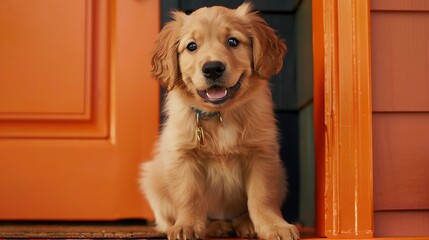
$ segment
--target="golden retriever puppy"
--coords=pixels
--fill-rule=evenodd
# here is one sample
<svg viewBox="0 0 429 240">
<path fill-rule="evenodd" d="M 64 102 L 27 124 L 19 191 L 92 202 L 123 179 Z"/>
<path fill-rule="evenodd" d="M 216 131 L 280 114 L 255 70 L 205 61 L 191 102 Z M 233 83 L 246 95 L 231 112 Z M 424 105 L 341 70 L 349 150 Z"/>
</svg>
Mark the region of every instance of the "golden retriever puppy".
<svg viewBox="0 0 429 240">
<path fill-rule="evenodd" d="M 233 232 L 240 237 L 258 237 L 264 239 L 299 239 L 299 234 L 296 228 L 283 219 L 280 208 L 286 192 L 285 172 L 279 157 L 278 135 L 273 110 L 269 78 L 281 70 L 286 47 L 264 20 L 253 11 L 250 3 L 246 2 L 234 10 L 218 6 L 198 9 L 190 15 L 177 11 L 172 12 L 174 20 L 166 24 L 160 33 L 152 60 L 152 74 L 168 92 L 164 108 L 167 118 L 156 146 L 153 160 L 142 165 L 141 188 L 145 194 L 154 213 L 158 230 L 166 233 L 169 239 L 200 239 L 206 236 L 219 236 Z"/>
</svg>

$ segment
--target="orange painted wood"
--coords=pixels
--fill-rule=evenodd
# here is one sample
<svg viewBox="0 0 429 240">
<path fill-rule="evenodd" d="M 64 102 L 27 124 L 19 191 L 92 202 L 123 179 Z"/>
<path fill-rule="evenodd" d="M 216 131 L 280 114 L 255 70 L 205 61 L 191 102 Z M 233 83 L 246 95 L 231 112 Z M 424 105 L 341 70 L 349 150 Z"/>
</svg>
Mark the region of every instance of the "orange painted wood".
<svg viewBox="0 0 429 240">
<path fill-rule="evenodd" d="M 416 113 L 412 114 L 394 113 L 378 113 L 373 115 L 374 123 L 373 133 L 374 141 L 374 193 L 374 208 L 376 211 L 385 210 L 429 210 L 429 153 L 427 140 L 429 135 L 429 113 Z"/>
<path fill-rule="evenodd" d="M 368 238 L 336 238 L 338 237 L 334 238 L 337 240 L 341 240 L 356 239 L 364 240 L 368 239 L 369 240 L 373 239 L 380 240 L 428 240 L 429 238 L 429 237 L 386 237 Z M 316 240 L 316 239 L 320 240 L 323 239 L 327 239 L 325 238 L 304 238 L 302 239 L 311 240 Z"/>
<path fill-rule="evenodd" d="M 372 0 L 371 3 L 371 7 L 370 5 L 371 10 L 375 10 L 404 11 L 429 11 L 429 2 L 425 0 Z"/>
<path fill-rule="evenodd" d="M 0 29 L 2 29 L 0 49 L 1 54 L 0 59 L 0 114 L 1 118 L 24 115 L 36 115 L 42 118 L 54 115 L 77 115 L 81 117 L 90 111 L 90 74 L 92 39 L 92 4 L 88 1 L 65 1 L 45 0 L 40 2 L 36 1 L 17 0 L 5 0 L 1 2 L 0 19 Z M 49 15 L 44 9 L 49 6 Z"/>
<path fill-rule="evenodd" d="M 29 31 L 21 28 L 38 26 L 42 23 L 53 21 L 58 23 L 48 23 L 39 33 L 29 34 L 27 40 L 7 38 L 13 48 L 28 44 L 34 39 L 43 48 L 29 54 L 32 62 L 39 57 L 42 62 L 37 64 L 41 73 L 32 76 L 28 73 L 21 75 L 10 70 L 7 81 L 0 78 L 0 86 L 14 90 L 19 97 L 11 95 L 1 100 L 12 100 L 2 104 L 0 122 L 0 220 L 111 220 L 123 218 L 154 218 L 148 205 L 139 192 L 137 180 L 140 162 L 150 159 L 152 146 L 158 133 L 159 117 L 159 93 L 157 83 L 150 77 L 150 54 L 159 29 L 159 1 L 104 1 L 76 0 L 62 1 L 6 0 L 0 2 L 1 19 L 11 22 L 9 28 L 0 28 L 0 35 L 25 34 Z M 17 53 L 13 68 L 25 70 L 31 63 L 16 49 L 10 49 L 9 57 Z M 71 66 L 56 68 L 55 59 L 63 53 L 72 55 L 63 60 Z M 69 38 L 69 34 L 58 34 L 56 24 L 76 30 L 60 29 L 61 33 L 76 33 L 79 39 Z M 51 37 L 64 42 L 65 46 L 49 48 Z M 64 84 L 70 83 L 73 87 L 51 87 L 54 78 Z M 84 112 L 75 113 L 74 104 L 80 105 L 89 104 Z M 26 95 L 32 88 L 34 81 L 38 83 L 34 95 Z M 22 108 L 12 103 L 26 96 L 30 98 L 21 102 Z M 46 104 L 40 100 L 41 95 L 56 103 Z M 48 97 L 43 94 L 54 92 L 57 97 Z M 11 65 L 2 60 L 0 68 Z M 35 109 L 27 102 L 37 102 Z M 67 96 L 69 90 L 74 97 Z M 47 76 L 53 79 L 39 79 Z"/>
<path fill-rule="evenodd" d="M 428 45 L 429 21 L 429 5 L 427 0 L 412 0 L 408 1 L 400 0 L 374 0 L 371 4 L 373 63 L 373 113 L 374 125 L 373 131 L 374 147 L 374 198 L 375 236 L 429 236 L 429 161 L 429 153 L 427 139 L 429 132 L 429 75 L 428 70 L 429 49 Z"/>
<path fill-rule="evenodd" d="M 373 69 L 372 75 L 374 92 L 373 103 L 373 110 L 376 112 L 386 112 L 399 111 L 406 112 L 429 111 L 429 74 L 428 70 L 429 52 L 429 10 L 417 12 L 405 9 L 401 11 L 397 10 L 387 10 L 389 5 L 386 3 L 385 9 L 381 9 L 382 4 L 377 1 L 373 1 L 380 8 L 371 11 L 371 19 L 372 45 L 375 50 L 372 55 Z M 425 3 L 429 6 L 428 1 L 422 0 L 421 3 Z M 390 1 L 391 5 L 399 1 Z"/>
<path fill-rule="evenodd" d="M 325 213 L 325 166 L 325 148 L 326 144 L 325 139 L 325 122 L 324 105 L 325 107 L 324 88 L 325 71 L 324 62 L 325 53 L 324 44 L 324 32 L 323 21 L 324 17 L 323 12 L 323 1 L 313 0 L 312 5 L 313 48 L 313 54 L 314 94 L 314 126 L 315 168 L 316 190 L 315 194 L 316 210 L 315 222 L 316 226 L 316 235 L 322 237 L 326 236 Z"/>
<path fill-rule="evenodd" d="M 41 138 L 45 139 L 64 138 L 104 139 L 108 136 L 109 120 L 108 106 L 109 66 L 109 20 L 107 12 L 101 13 L 101 8 L 92 1 L 87 0 L 71 1 L 30 1 L 26 2 L 20 1 L 7 0 L 2 2 L 1 14 L 3 27 L 0 34 L 5 40 L 0 47 L 6 53 L 5 57 L 0 57 L 0 68 L 5 70 L 0 77 L 0 138 Z M 48 14 L 42 11 L 51 7 L 57 11 L 55 14 Z M 44 34 L 40 34 L 40 29 L 45 29 Z"/>
<path fill-rule="evenodd" d="M 323 151 L 316 147 L 317 165 L 325 164 L 323 168 L 316 169 L 317 173 L 318 188 L 323 188 L 323 198 L 321 198 L 321 189 L 318 190 L 317 209 L 318 218 L 317 233 L 321 236 L 340 238 L 369 238 L 373 236 L 372 158 L 371 94 L 369 32 L 369 1 L 354 0 L 354 1 L 326 0 L 317 3 L 313 0 L 313 23 L 323 22 L 323 35 L 319 32 L 315 37 L 315 64 L 323 64 L 323 79 L 320 75 L 320 66 L 315 67 L 315 102 L 319 102 L 315 107 L 316 121 L 324 121 L 322 141 L 321 130 L 317 130 L 316 145 L 323 141 L 324 145 Z M 319 50 L 323 40 L 323 51 Z M 320 123 L 316 123 L 316 128 L 320 127 Z"/>
<path fill-rule="evenodd" d="M 429 239 L 429 209 L 424 211 L 377 211 L 374 213 L 375 231 L 375 236 L 391 237 L 395 237 L 395 239 L 402 237 L 426 237 L 426 239 Z"/>
</svg>

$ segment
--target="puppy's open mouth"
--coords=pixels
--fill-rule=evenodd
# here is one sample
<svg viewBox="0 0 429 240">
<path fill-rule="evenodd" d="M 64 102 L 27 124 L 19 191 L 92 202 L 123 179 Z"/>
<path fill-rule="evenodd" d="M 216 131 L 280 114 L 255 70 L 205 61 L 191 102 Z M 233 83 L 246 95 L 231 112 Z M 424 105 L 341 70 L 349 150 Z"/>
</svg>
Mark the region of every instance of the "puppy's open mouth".
<svg viewBox="0 0 429 240">
<path fill-rule="evenodd" d="M 239 79 L 235 85 L 231 87 L 227 88 L 222 86 L 213 86 L 205 90 L 197 90 L 198 95 L 203 98 L 205 102 L 206 102 L 214 104 L 220 104 L 224 102 L 229 99 L 232 99 L 241 86 L 241 83 L 245 75 L 241 75 Z"/>
</svg>

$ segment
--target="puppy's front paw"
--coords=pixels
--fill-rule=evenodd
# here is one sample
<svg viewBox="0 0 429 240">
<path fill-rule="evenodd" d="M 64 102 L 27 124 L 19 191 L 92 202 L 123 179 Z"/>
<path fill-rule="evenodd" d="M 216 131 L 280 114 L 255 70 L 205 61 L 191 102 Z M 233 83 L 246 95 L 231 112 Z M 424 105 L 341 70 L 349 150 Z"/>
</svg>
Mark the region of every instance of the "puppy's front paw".
<svg viewBox="0 0 429 240">
<path fill-rule="evenodd" d="M 237 236 L 241 238 L 252 238 L 256 237 L 254 226 L 250 218 L 249 218 L 247 214 L 246 216 L 238 218 L 232 222 Z"/>
<path fill-rule="evenodd" d="M 262 226 L 257 233 L 259 238 L 267 240 L 297 240 L 301 237 L 299 237 L 299 232 L 295 226 L 286 222 L 281 222 L 283 223 L 279 223 L 272 225 Z"/>
<path fill-rule="evenodd" d="M 215 238 L 226 237 L 231 237 L 233 234 L 234 233 L 232 224 L 226 221 L 220 220 L 215 220 L 217 221 L 212 221 L 208 224 L 207 229 L 207 234 L 205 234 L 209 237 Z"/>
<path fill-rule="evenodd" d="M 203 239 L 205 235 L 206 227 L 204 223 L 189 223 L 185 224 L 177 223 L 175 225 L 169 228 L 167 235 L 169 240 L 190 240 Z"/>
</svg>

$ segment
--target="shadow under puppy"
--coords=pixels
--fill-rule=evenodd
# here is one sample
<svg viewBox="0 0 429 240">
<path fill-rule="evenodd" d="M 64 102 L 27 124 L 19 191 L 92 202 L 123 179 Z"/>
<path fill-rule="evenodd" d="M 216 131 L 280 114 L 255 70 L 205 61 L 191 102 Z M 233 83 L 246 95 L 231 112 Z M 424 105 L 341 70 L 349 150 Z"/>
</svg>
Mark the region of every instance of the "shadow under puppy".
<svg viewBox="0 0 429 240">
<path fill-rule="evenodd" d="M 246 2 L 236 9 L 230 9 L 218 6 L 199 9 L 189 15 L 179 11 L 172 12 L 173 20 L 165 25 L 159 34 L 152 61 L 152 73 L 162 86 L 168 89 L 164 108 L 167 118 L 156 146 L 153 160 L 142 165 L 141 188 L 154 212 L 158 230 L 167 233 L 168 239 L 200 239 L 206 236 L 219 236 L 234 231 L 238 237 L 258 237 L 264 239 L 299 239 L 298 230 L 283 219 L 280 208 L 286 194 L 286 177 L 279 155 L 278 133 L 274 116 L 269 79 L 281 69 L 286 48 L 284 43 L 257 13 L 253 12 L 250 2 Z"/>
</svg>

